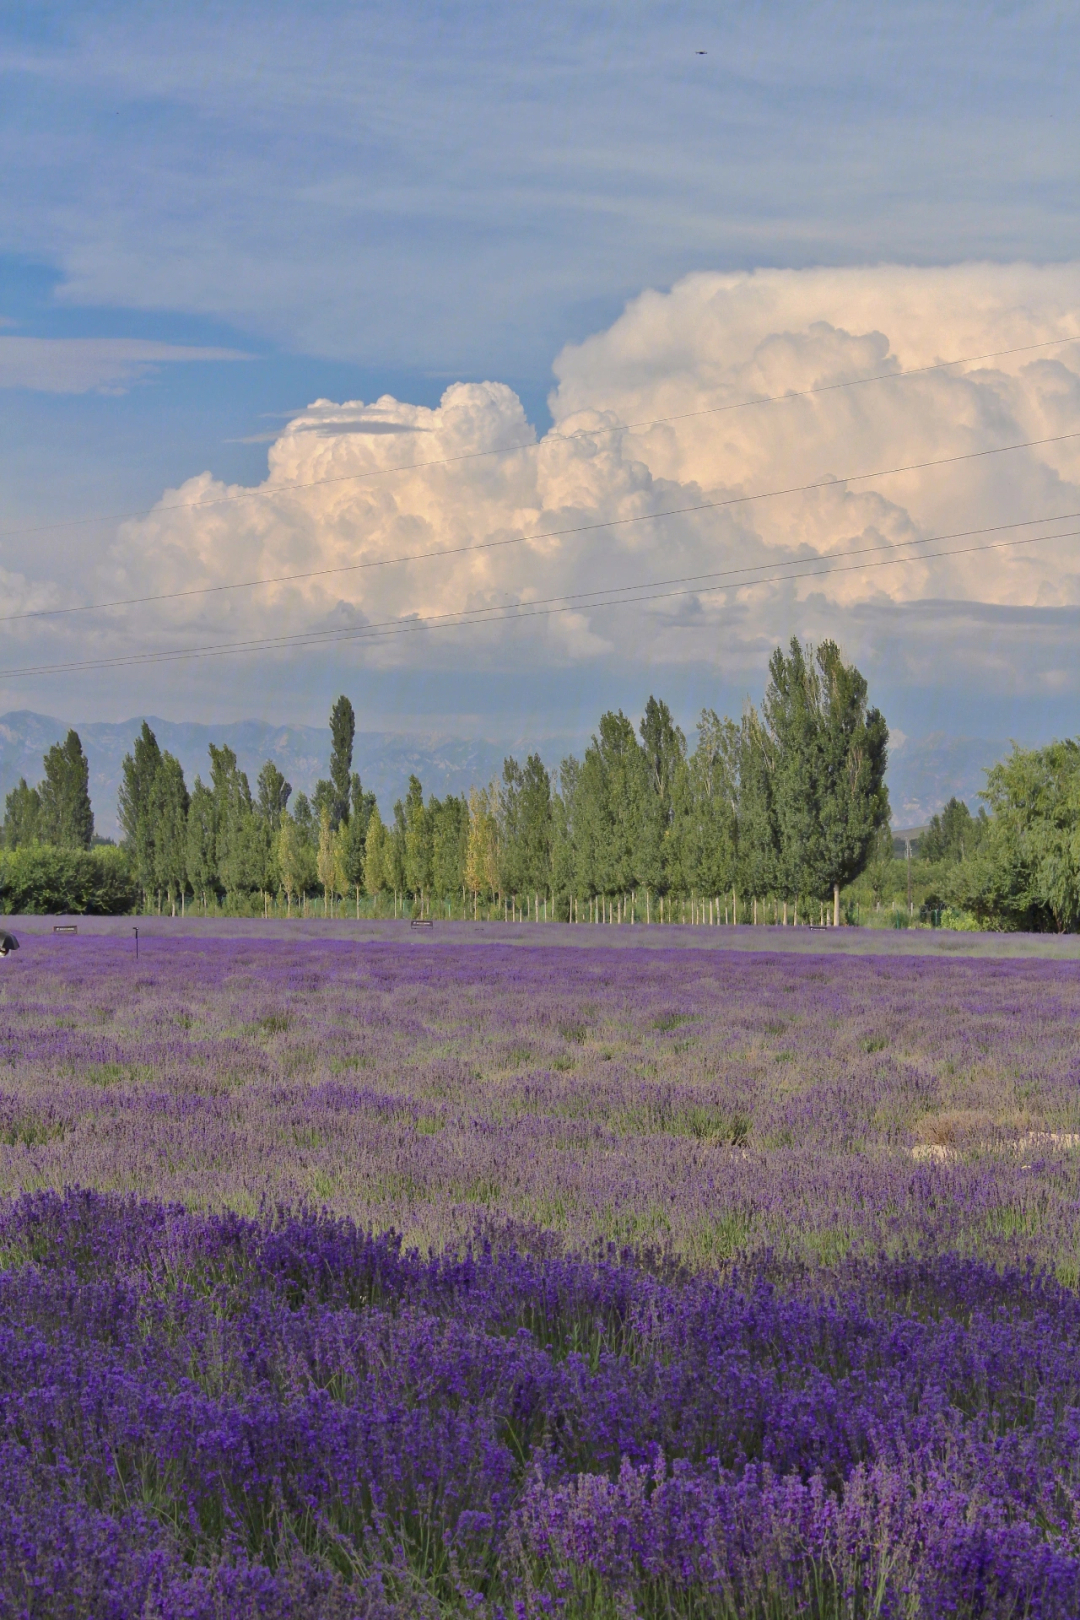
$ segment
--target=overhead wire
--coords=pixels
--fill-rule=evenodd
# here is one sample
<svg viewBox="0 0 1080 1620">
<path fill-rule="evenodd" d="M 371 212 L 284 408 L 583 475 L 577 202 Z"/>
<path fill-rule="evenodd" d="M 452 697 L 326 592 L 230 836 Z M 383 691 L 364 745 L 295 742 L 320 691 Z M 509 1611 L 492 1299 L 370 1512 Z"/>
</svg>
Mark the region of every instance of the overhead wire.
<svg viewBox="0 0 1080 1620">
<path fill-rule="evenodd" d="M 173 503 L 86 518 L 76 518 L 0 531 L 0 540 L 121 522 L 172 512 L 205 510 L 246 501 L 269 499 L 330 485 L 369 480 L 397 474 L 543 448 L 551 444 L 652 428 L 692 419 L 797 400 L 874 383 L 905 380 L 957 367 L 1080 342 L 1080 333 L 1063 337 L 929 364 L 904 371 L 888 371 L 781 393 L 728 402 L 663 417 L 576 429 L 569 433 L 551 432 L 544 437 L 421 461 L 285 484 L 269 485 L 201 501 Z"/>
<path fill-rule="evenodd" d="M 1080 536 L 1079 530 L 993 541 L 980 545 L 899 556 L 893 551 L 872 560 L 841 564 L 825 559 L 790 559 L 726 570 L 569 594 L 533 602 L 500 605 L 350 627 L 343 626 L 228 644 L 117 655 L 105 658 L 0 670 L 0 678 L 75 672 L 92 669 L 130 667 L 208 657 L 232 656 L 247 652 L 301 649 L 359 640 L 378 640 L 437 629 L 449 629 L 571 612 L 592 611 L 693 595 L 699 596 L 885 567 L 892 567 Z M 1058 521 L 1062 518 L 1043 518 L 981 530 L 960 531 L 955 535 L 899 542 L 904 548 L 937 543 L 941 539 Z M 832 555 L 844 559 L 880 551 L 881 547 L 869 547 Z M 703 581 L 725 579 L 724 583 L 709 585 Z M 755 577 L 729 578 L 736 574 Z"/>
</svg>

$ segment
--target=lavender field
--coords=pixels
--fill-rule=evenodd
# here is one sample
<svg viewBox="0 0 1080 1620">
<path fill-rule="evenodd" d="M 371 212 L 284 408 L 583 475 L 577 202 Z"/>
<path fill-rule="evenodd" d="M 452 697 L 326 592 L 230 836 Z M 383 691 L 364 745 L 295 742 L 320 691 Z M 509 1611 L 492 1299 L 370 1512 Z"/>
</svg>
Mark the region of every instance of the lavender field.
<svg viewBox="0 0 1080 1620">
<path fill-rule="evenodd" d="M 127 939 L 44 937 L 0 963 L 0 1248 L 0 1481 L 0 1615 L 597 1616 L 1073 1616 L 1080 1611 L 1080 968 L 1069 962 L 694 951 L 420 946 L 331 940 L 151 939 L 136 962 Z"/>
</svg>

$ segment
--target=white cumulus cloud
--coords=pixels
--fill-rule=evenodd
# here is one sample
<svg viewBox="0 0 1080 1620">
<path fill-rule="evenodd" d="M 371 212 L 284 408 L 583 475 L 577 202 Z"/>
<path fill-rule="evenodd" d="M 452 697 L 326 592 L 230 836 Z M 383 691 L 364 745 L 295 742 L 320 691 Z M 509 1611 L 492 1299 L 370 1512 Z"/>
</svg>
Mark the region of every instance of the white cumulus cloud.
<svg viewBox="0 0 1080 1620">
<path fill-rule="evenodd" d="M 791 634 L 834 635 L 861 658 L 886 656 L 916 680 L 962 668 L 966 679 L 1057 681 L 1069 657 L 1080 590 L 1080 465 L 1080 267 L 970 264 L 935 270 L 895 266 L 691 275 L 668 292 L 643 293 L 610 328 L 558 355 L 552 430 L 538 439 L 513 391 L 499 382 L 451 385 L 435 410 L 395 400 L 316 402 L 273 438 L 267 480 L 253 489 L 223 485 L 204 473 L 165 493 L 150 517 L 124 525 L 100 575 L 104 597 L 202 591 L 99 620 L 100 648 L 153 645 L 165 648 L 332 632 L 350 635 L 348 657 L 376 666 L 538 667 L 602 660 L 712 665 L 730 675 L 760 667 L 764 650 Z M 464 613 L 493 621 L 424 633 L 422 623 Z M 717 589 L 734 570 L 757 570 L 736 588 Z M 256 589 L 221 589 L 246 580 L 275 580 Z M 652 598 L 611 607 L 617 594 Z M 964 551 L 1015 538 L 1025 544 Z"/>
</svg>

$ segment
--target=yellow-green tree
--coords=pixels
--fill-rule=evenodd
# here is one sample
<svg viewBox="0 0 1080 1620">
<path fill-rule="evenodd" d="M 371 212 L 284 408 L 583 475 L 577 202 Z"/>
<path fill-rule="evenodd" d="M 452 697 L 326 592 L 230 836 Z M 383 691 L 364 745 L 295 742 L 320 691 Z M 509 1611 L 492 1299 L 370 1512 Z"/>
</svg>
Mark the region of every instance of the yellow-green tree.
<svg viewBox="0 0 1080 1620">
<path fill-rule="evenodd" d="M 317 875 L 324 892 L 324 912 L 328 916 L 335 891 L 336 875 L 336 855 L 334 835 L 331 828 L 331 817 L 329 808 L 324 805 L 320 818 L 320 829 L 317 859 Z"/>
<path fill-rule="evenodd" d="M 278 869 L 287 900 L 287 916 L 291 916 L 291 907 L 293 896 L 302 893 L 303 889 L 306 863 L 304 843 L 294 818 L 287 812 L 283 811 L 276 839 L 276 850 Z"/>
<path fill-rule="evenodd" d="M 465 876 L 467 885 L 474 898 L 474 919 L 477 914 L 479 894 L 496 893 L 498 886 L 498 788 L 494 783 L 488 790 L 472 788 L 469 800 L 469 827 L 466 851 Z"/>
<path fill-rule="evenodd" d="M 387 850 L 388 834 L 377 807 L 373 807 L 368 825 L 365 844 L 364 871 L 364 886 L 375 899 L 389 887 L 387 872 Z"/>
</svg>

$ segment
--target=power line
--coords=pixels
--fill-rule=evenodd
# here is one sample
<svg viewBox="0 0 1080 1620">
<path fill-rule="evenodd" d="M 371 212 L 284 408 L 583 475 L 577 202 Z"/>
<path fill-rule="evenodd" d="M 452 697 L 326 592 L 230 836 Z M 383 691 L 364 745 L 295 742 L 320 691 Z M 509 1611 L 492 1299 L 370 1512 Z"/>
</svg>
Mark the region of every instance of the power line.
<svg viewBox="0 0 1080 1620">
<path fill-rule="evenodd" d="M 383 477 L 403 472 L 453 465 L 473 460 L 544 448 L 554 442 L 567 442 L 637 430 L 840 391 L 870 383 L 904 380 L 957 367 L 1080 342 L 1080 334 L 931 364 L 906 371 L 882 372 L 863 377 L 713 406 L 667 416 L 563 433 L 552 432 L 542 438 L 424 461 L 258 489 L 203 501 L 185 502 L 14 529 L 0 531 L 0 540 L 136 519 L 162 513 L 205 510 L 250 500 L 267 499 L 320 487 Z"/>
<path fill-rule="evenodd" d="M 60 608 L 32 610 L 0 617 L 0 623 L 5 623 L 143 605 L 274 584 L 288 583 L 422 560 L 430 560 L 637 524 L 659 519 L 723 509 L 759 501 L 934 468 L 1062 442 L 1080 437 L 1079 430 L 1065 434 L 965 453 L 902 466 L 817 480 L 800 486 L 791 486 L 611 519 L 501 538 L 453 548 L 441 548 L 384 559 L 373 559 L 329 568 L 89 604 L 81 604 Z M 1030 521 L 1062 521 L 1074 514 L 1064 514 L 1060 518 Z"/>
<path fill-rule="evenodd" d="M 104 668 L 129 667 L 206 657 L 232 656 L 249 652 L 324 646 L 344 641 L 387 639 L 398 635 L 495 623 L 515 619 L 552 616 L 561 613 L 617 607 L 694 595 L 705 595 L 885 567 L 892 567 L 1037 543 L 1042 540 L 1080 538 L 1080 529 L 905 556 L 891 554 L 869 561 L 802 568 L 797 572 L 765 573 L 765 569 L 797 569 L 807 558 L 623 586 L 602 588 L 529 603 L 465 610 L 404 621 L 400 618 L 353 628 L 342 627 L 220 645 L 116 656 L 101 659 L 0 670 L 1 679 Z M 756 575 L 719 584 L 700 583 L 733 574 Z M 862 548 L 839 557 L 859 556 L 881 548 Z M 905 547 L 929 544 L 934 540 L 900 542 Z M 1050 522 L 1056 519 L 1033 519 L 1031 523 Z M 995 532 L 974 530 L 965 533 Z"/>
</svg>

